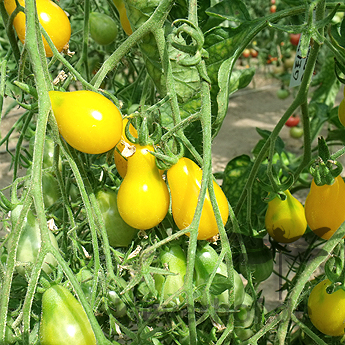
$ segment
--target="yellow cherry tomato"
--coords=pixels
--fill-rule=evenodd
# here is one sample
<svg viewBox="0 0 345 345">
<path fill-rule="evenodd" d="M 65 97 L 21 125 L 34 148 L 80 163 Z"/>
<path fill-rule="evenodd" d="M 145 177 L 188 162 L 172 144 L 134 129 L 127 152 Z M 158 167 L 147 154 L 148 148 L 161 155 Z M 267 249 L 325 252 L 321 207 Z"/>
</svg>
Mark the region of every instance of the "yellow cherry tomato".
<svg viewBox="0 0 345 345">
<path fill-rule="evenodd" d="M 127 158 L 125 157 L 121 154 L 123 150 L 125 147 L 125 143 L 130 144 L 128 145 L 133 145 L 127 138 L 125 132 L 126 126 L 128 122 L 128 120 L 126 117 L 123 121 L 123 131 L 122 136 L 120 141 L 116 146 L 115 150 L 114 151 L 114 159 L 116 167 L 117 170 L 122 178 L 124 178 L 127 172 Z M 131 134 L 135 137 L 138 135 L 136 130 L 132 124 L 130 124 L 129 130 Z"/>
<path fill-rule="evenodd" d="M 172 214 L 176 224 L 180 230 L 184 229 L 191 224 L 196 208 L 200 191 L 202 175 L 202 171 L 200 167 L 190 159 L 183 157 L 167 171 L 167 178 L 170 189 L 172 202 Z M 219 232 L 210 199 L 208 191 L 207 191 L 203 207 L 198 230 L 198 240 L 206 240 L 216 236 Z M 229 214 L 228 202 L 226 197 L 219 185 L 215 182 L 213 182 L 215 193 L 223 224 L 227 221 Z"/>
<path fill-rule="evenodd" d="M 119 13 L 120 21 L 122 27 L 125 32 L 128 36 L 132 34 L 132 29 L 130 25 L 130 23 L 128 19 L 126 10 L 124 2 L 121 0 L 113 0 L 113 2 L 115 5 Z"/>
<path fill-rule="evenodd" d="M 146 230 L 158 225 L 165 217 L 168 211 L 170 199 L 167 186 L 160 173 L 155 162 L 155 157 L 149 152 L 154 150 L 152 146 L 143 146 L 135 145 L 136 151 L 128 160 L 127 172 L 119 188 L 117 198 L 117 204 L 120 215 L 125 222 L 134 228 L 142 230 Z"/>
<path fill-rule="evenodd" d="M 91 91 L 76 91 L 70 92 L 50 91 L 49 94 L 55 118 L 57 122 L 60 134 L 71 146 L 80 151 L 91 154 L 100 154 L 106 152 L 115 147 L 121 138 L 122 130 L 122 117 L 119 110 L 111 101 L 101 94 Z"/>
<path fill-rule="evenodd" d="M 71 26 L 68 18 L 65 12 L 56 4 L 52 1 L 48 0 L 36 0 L 37 13 L 40 23 L 51 39 L 58 51 L 61 52 L 68 43 L 71 35 Z M 19 12 L 14 19 L 13 22 L 14 27 L 21 42 L 24 43 L 25 39 L 25 15 L 23 12 Z M 15 0 L 4 0 L 4 4 L 7 12 L 10 16 L 16 7 L 16 3 Z M 45 39 L 43 38 L 44 46 L 47 58 L 53 56 L 53 53 Z M 25 0 L 18 0 L 19 4 L 25 8 Z"/>
<path fill-rule="evenodd" d="M 340 103 L 338 110 L 338 116 L 339 120 L 344 127 L 345 125 L 345 97 Z"/>
<path fill-rule="evenodd" d="M 316 285 L 311 292 L 308 301 L 308 314 L 311 321 L 318 330 L 323 333 L 330 336 L 340 336 L 344 335 L 345 321 L 345 290 L 340 289 L 330 294 L 326 289 L 332 284 L 327 278 Z"/>
<path fill-rule="evenodd" d="M 286 196 L 286 200 L 281 200 L 278 196 L 268 203 L 268 206 L 265 217 L 265 223 L 266 229 L 270 236 L 278 242 L 287 243 L 293 242 L 300 238 L 304 233 L 307 227 L 307 222 L 305 216 L 303 205 L 295 198 L 291 194 L 287 189 L 284 193 Z"/>
<path fill-rule="evenodd" d="M 329 185 L 317 186 L 313 179 L 305 204 L 305 213 L 308 225 L 315 234 L 324 239 L 328 240 L 335 232 L 345 220 L 345 183 L 341 176 L 337 176 L 333 184 Z"/>
</svg>

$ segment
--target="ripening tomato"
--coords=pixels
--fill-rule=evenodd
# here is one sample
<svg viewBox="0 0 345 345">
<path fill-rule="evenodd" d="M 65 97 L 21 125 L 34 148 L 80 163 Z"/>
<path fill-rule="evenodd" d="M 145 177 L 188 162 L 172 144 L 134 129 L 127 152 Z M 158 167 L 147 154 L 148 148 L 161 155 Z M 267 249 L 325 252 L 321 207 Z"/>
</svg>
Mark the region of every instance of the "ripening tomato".
<svg viewBox="0 0 345 345">
<path fill-rule="evenodd" d="M 345 210 L 344 206 L 345 200 L 345 183 L 341 176 L 337 176 L 333 184 L 329 185 L 317 186 L 313 180 L 305 202 L 305 213 L 307 222 L 312 231 L 321 238 L 328 240 L 335 232 L 345 220 Z"/>
<path fill-rule="evenodd" d="M 300 33 L 298 34 L 290 34 L 290 43 L 295 46 L 299 46 L 298 45 L 300 38 L 301 34 Z"/>
<path fill-rule="evenodd" d="M 109 16 L 103 13 L 91 12 L 89 18 L 90 30 L 90 34 L 93 40 L 97 43 L 101 45 L 108 45 L 112 43 L 116 38 L 118 33 L 118 29 L 116 24 L 114 20 Z"/>
<path fill-rule="evenodd" d="M 258 55 L 258 51 L 253 48 L 252 49 L 251 47 L 250 52 L 251 57 L 256 58 Z"/>
<path fill-rule="evenodd" d="M 58 51 L 61 52 L 68 43 L 71 35 L 71 26 L 68 18 L 65 12 L 56 4 L 52 1 L 48 0 L 36 0 L 36 4 L 38 17 L 41 24 L 51 39 Z M 21 42 L 24 43 L 25 39 L 25 15 L 23 12 L 19 12 L 14 19 L 13 22 L 14 27 Z M 16 7 L 16 3 L 15 0 L 4 0 L 4 4 L 7 12 L 10 16 Z M 43 38 L 44 46 L 47 58 L 53 56 L 53 53 L 45 39 Z M 19 4 L 25 8 L 25 0 L 18 0 Z"/>
<path fill-rule="evenodd" d="M 149 145 L 145 146 L 135 145 L 136 151 L 128 160 L 127 172 L 119 188 L 117 198 L 117 204 L 120 216 L 125 222 L 134 228 L 142 230 L 146 230 L 158 225 L 165 217 L 168 211 L 170 199 L 167 186 L 161 175 L 157 166 L 155 158 L 150 152 L 154 151 L 153 147 Z"/>
<path fill-rule="evenodd" d="M 126 136 L 125 129 L 126 131 L 126 126 L 128 122 L 128 120 L 126 117 L 123 121 L 123 131 L 121 139 L 117 145 L 114 151 L 114 159 L 116 167 L 117 170 L 121 177 L 124 178 L 127 172 L 127 158 L 122 155 L 123 150 L 125 149 L 125 145 L 126 143 L 129 145 L 133 145 L 133 143 L 130 143 Z M 129 129 L 130 133 L 135 137 L 137 137 L 138 136 L 137 131 L 132 124 L 130 124 Z"/>
<path fill-rule="evenodd" d="M 190 159 L 183 157 L 167 171 L 167 178 L 170 188 L 172 203 L 172 214 L 176 224 L 180 230 L 184 229 L 190 225 L 194 216 L 199 196 L 202 176 L 202 171 L 200 167 Z M 207 190 L 203 206 L 198 231 L 198 240 L 204 240 L 209 239 L 217 235 L 219 231 L 217 225 L 214 213 L 208 191 Z M 217 183 L 213 181 L 214 189 L 223 224 L 225 225 L 229 215 L 228 201 L 223 191 Z"/>
<path fill-rule="evenodd" d="M 266 229 L 270 236 L 278 242 L 287 243 L 293 242 L 300 238 L 304 233 L 307 227 L 307 222 L 305 216 L 303 205 L 286 190 L 284 193 L 287 199 L 283 200 L 277 196 L 269 202 L 265 217 L 265 223 Z"/>
<path fill-rule="evenodd" d="M 245 48 L 242 54 L 242 55 L 244 58 L 248 58 L 250 55 L 250 49 L 246 48 L 246 50 Z"/>
<path fill-rule="evenodd" d="M 344 335 L 345 326 L 344 322 L 345 318 L 345 290 L 340 289 L 332 293 L 328 293 L 327 289 L 331 284 L 330 280 L 326 279 L 316 285 L 311 292 L 308 301 L 308 314 L 311 321 L 316 328 L 321 332 L 327 335 L 334 336 L 340 336 Z"/>
<path fill-rule="evenodd" d="M 49 94 L 54 114 L 60 133 L 63 137 L 71 146 L 80 151 L 91 154 L 99 154 L 104 153 L 115 147 L 121 138 L 122 130 L 122 117 L 120 112 L 116 106 L 106 97 L 96 92 L 83 90 L 70 92 L 50 91 Z"/>
<path fill-rule="evenodd" d="M 91 325 L 83 308 L 79 301 L 71 294 L 71 292 L 61 285 L 53 285 L 43 293 L 42 300 L 42 311 L 39 335 L 41 345 L 63 345 L 67 344 L 80 345 L 97 345 L 96 340 Z"/>
<path fill-rule="evenodd" d="M 275 13 L 276 11 L 276 7 L 277 9 L 276 5 L 271 5 L 270 7 L 270 11 L 271 13 Z"/>
<path fill-rule="evenodd" d="M 340 103 L 338 109 L 338 116 L 339 120 L 344 127 L 345 125 L 345 97 Z"/>
</svg>

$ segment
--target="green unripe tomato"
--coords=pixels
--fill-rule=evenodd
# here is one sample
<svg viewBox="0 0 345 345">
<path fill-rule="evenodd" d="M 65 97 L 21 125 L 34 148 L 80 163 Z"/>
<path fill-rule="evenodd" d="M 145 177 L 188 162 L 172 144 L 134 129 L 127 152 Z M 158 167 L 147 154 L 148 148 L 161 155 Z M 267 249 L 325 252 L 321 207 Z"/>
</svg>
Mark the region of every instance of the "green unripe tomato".
<svg viewBox="0 0 345 345">
<path fill-rule="evenodd" d="M 109 189 L 104 189 L 97 192 L 96 197 L 102 214 L 110 245 L 114 247 L 127 247 L 131 242 L 137 233 L 138 231 L 126 223 L 121 217 L 118 210 L 117 201 L 117 192 Z"/>
<path fill-rule="evenodd" d="M 91 325 L 83 308 L 79 301 L 71 294 L 71 292 L 61 285 L 53 285 L 43 293 L 42 300 L 42 311 L 39 335 L 41 345 L 63 345 L 67 344 L 82 345 L 96 345 L 96 340 Z"/>
<path fill-rule="evenodd" d="M 276 96 L 280 99 L 287 99 L 285 98 L 289 97 L 290 93 L 287 89 L 279 89 L 276 94 L 278 95 Z"/>
<path fill-rule="evenodd" d="M 29 210 L 25 219 L 24 224 L 17 246 L 17 253 L 16 258 L 17 262 L 16 271 L 20 274 L 25 276 L 26 268 L 30 263 L 34 265 L 36 262 L 39 251 L 41 247 L 41 234 L 37 218 L 35 216 L 31 210 Z M 44 262 L 42 266 L 43 271 L 48 274 L 52 272 L 50 265 L 57 266 L 57 262 L 54 256 L 50 253 L 48 253 L 45 258 Z M 11 212 L 12 230 L 13 234 L 16 230 L 16 224 L 23 206 L 18 204 Z M 55 237 L 51 231 L 49 233 L 51 244 L 58 250 L 58 244 Z M 13 236 L 11 232 L 10 236 Z"/>
<path fill-rule="evenodd" d="M 116 38 L 118 34 L 118 29 L 115 21 L 109 16 L 103 13 L 93 12 L 89 15 L 90 33 L 93 40 L 97 43 L 101 45 L 108 45 L 112 43 Z"/>
</svg>

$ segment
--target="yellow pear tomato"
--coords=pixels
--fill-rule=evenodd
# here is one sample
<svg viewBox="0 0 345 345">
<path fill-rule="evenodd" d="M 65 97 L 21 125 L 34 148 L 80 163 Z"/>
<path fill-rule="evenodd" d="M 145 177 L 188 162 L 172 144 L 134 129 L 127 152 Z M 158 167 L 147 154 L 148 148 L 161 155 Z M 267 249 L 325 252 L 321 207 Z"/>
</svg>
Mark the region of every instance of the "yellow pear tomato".
<svg viewBox="0 0 345 345">
<path fill-rule="evenodd" d="M 291 194 L 287 189 L 284 193 L 287 199 L 283 200 L 277 196 L 269 202 L 265 217 L 265 223 L 266 229 L 270 236 L 278 242 L 287 243 L 293 242 L 300 238 L 304 233 L 307 227 L 307 222 L 305 216 L 303 205 L 295 198 Z"/>
<path fill-rule="evenodd" d="M 170 188 L 172 203 L 172 214 L 176 224 L 180 230 L 184 229 L 190 225 L 194 216 L 199 196 L 202 176 L 202 170 L 198 165 L 188 158 L 183 157 L 174 165 L 168 170 L 167 175 L 168 183 Z M 209 239 L 215 236 L 219 233 L 214 213 L 208 191 L 207 191 L 203 207 L 198 230 L 198 240 L 204 240 Z M 215 182 L 213 182 L 215 193 L 223 224 L 227 221 L 229 214 L 228 202 L 226 197 L 219 185 Z"/>
<path fill-rule="evenodd" d="M 71 35 L 71 26 L 68 18 L 65 12 L 56 4 L 52 1 L 48 0 L 36 0 L 37 13 L 40 23 L 51 39 L 58 51 L 61 52 L 68 43 Z M 24 43 L 26 30 L 25 15 L 21 10 L 14 18 L 13 23 L 14 27 L 21 42 Z M 7 12 L 10 16 L 16 8 L 16 4 L 15 0 L 4 0 L 4 4 Z M 47 58 L 53 56 L 53 53 L 45 39 L 43 38 L 44 46 Z M 18 0 L 19 4 L 25 8 L 25 0 Z"/>
<path fill-rule="evenodd" d="M 317 186 L 313 179 L 305 204 L 305 213 L 308 225 L 315 234 L 324 239 L 328 240 L 335 232 L 345 220 L 345 183 L 341 176 L 337 176 L 333 184 L 329 185 Z"/>
<path fill-rule="evenodd" d="M 55 118 L 61 135 L 71 146 L 80 151 L 91 154 L 99 154 L 104 153 L 115 147 L 121 137 L 123 127 L 121 114 L 117 107 L 108 99 L 104 96 L 98 93 L 91 91 L 76 91 L 70 92 L 50 91 L 49 94 Z"/>
</svg>

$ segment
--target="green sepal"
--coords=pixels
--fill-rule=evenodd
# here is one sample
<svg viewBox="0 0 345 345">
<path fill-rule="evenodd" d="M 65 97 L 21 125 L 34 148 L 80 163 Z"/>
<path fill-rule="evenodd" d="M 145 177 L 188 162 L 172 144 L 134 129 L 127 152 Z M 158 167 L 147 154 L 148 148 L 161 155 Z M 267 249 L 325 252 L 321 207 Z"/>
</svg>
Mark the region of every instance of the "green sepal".
<svg viewBox="0 0 345 345">
<path fill-rule="evenodd" d="M 310 174 L 313 176 L 315 184 L 318 186 L 326 185 L 331 185 L 334 183 L 334 179 L 341 173 L 343 168 L 340 162 L 332 159 L 326 142 L 324 138 L 320 137 L 318 140 L 318 149 L 319 155 L 317 159 L 310 165 L 309 170 Z"/>
</svg>

